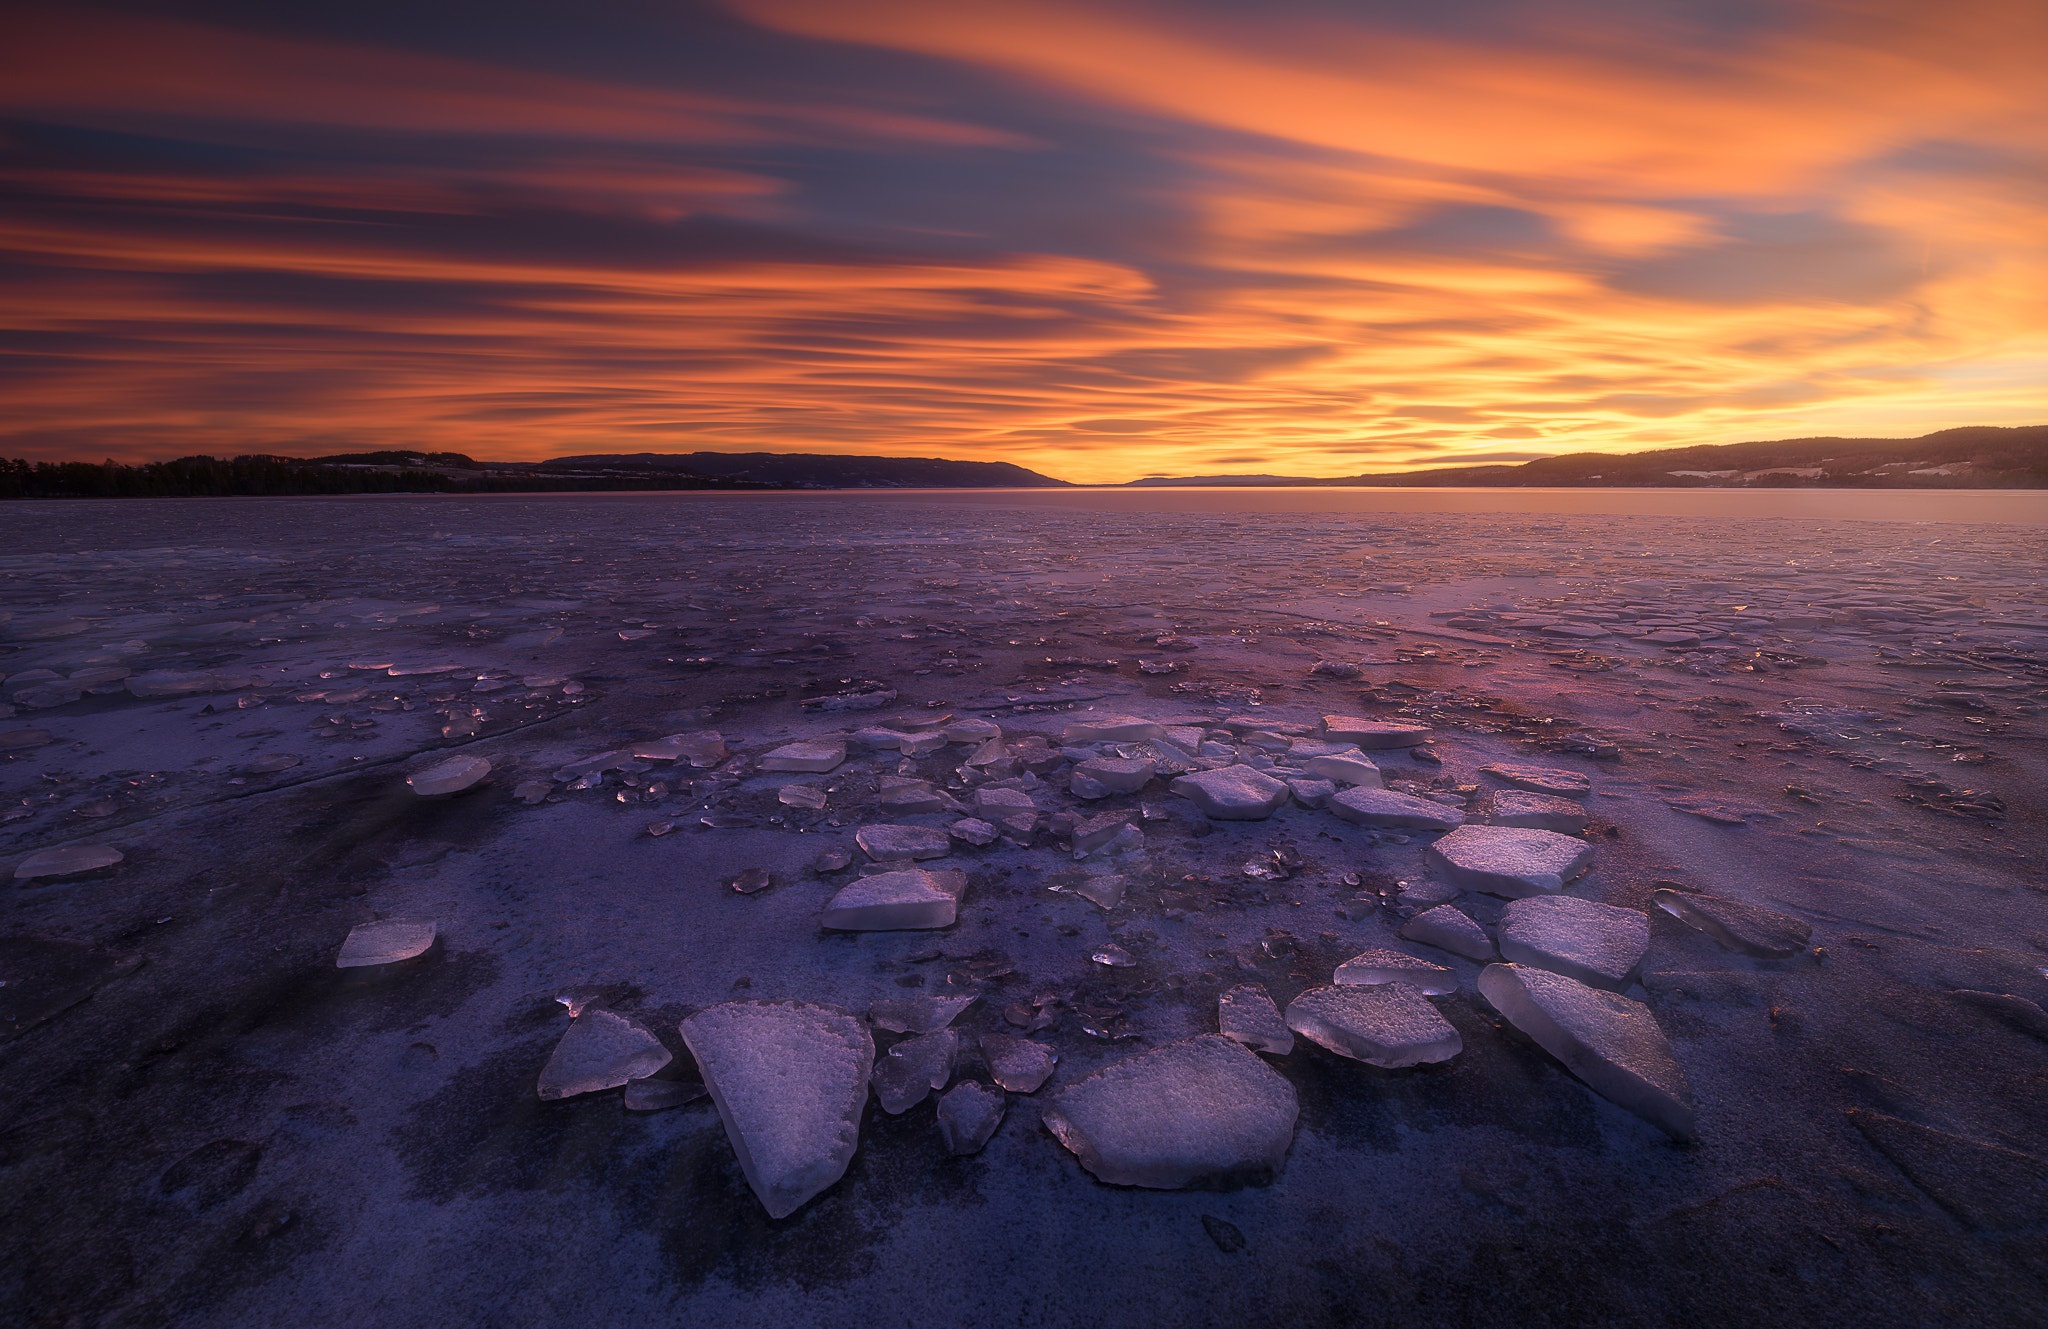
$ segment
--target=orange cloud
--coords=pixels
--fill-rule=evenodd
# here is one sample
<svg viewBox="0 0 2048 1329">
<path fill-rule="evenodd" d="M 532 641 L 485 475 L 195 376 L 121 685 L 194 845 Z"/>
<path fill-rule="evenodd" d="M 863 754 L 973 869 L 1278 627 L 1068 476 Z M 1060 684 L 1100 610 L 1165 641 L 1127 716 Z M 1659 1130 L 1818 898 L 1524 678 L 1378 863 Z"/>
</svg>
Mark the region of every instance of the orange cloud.
<svg viewBox="0 0 2048 1329">
<path fill-rule="evenodd" d="M 1533 453 L 1832 432 L 1896 433 L 2048 416 L 2048 9 L 2004 0 L 1963 0 L 1938 14 L 1892 3 L 1789 5 L 1770 25 L 1709 31 L 1651 15 L 1594 29 L 1546 6 L 1475 37 L 1307 11 L 1012 0 L 736 0 L 736 10 L 840 70 L 842 82 L 771 72 L 698 86 L 210 26 L 51 8 L 11 22 L 0 47 L 0 183 L 20 204 L 0 216 L 0 307 L 9 407 L 0 450 L 46 456 L 427 446 L 512 458 L 630 449 L 759 448 L 1002 457 L 1082 481 L 1224 469 L 1342 475 L 1514 450 Z"/>
</svg>

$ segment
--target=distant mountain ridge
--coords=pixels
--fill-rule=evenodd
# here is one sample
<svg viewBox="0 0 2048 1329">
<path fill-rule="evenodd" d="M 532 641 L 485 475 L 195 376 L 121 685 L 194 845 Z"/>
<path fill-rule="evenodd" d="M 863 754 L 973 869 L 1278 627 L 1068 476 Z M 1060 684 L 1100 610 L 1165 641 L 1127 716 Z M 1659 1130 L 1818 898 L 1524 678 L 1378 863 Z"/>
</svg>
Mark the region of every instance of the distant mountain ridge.
<svg viewBox="0 0 2048 1329">
<path fill-rule="evenodd" d="M 556 458 L 537 464 L 541 471 L 676 472 L 790 488 L 1024 488 L 1065 487 L 1068 483 L 1008 462 L 764 452 L 742 453 L 693 452 L 683 453 L 594 454 Z"/>
<path fill-rule="evenodd" d="M 1513 464 L 1452 467 L 1337 478 L 1299 479 L 1271 476 L 1167 478 L 1157 476 L 1129 483 L 1135 486 L 1172 485 L 1478 487 L 1636 487 L 2048 488 L 2048 425 L 2010 427 L 1964 426 L 1906 439 L 1824 437 L 1690 446 L 1626 454 L 1572 453 Z"/>
</svg>

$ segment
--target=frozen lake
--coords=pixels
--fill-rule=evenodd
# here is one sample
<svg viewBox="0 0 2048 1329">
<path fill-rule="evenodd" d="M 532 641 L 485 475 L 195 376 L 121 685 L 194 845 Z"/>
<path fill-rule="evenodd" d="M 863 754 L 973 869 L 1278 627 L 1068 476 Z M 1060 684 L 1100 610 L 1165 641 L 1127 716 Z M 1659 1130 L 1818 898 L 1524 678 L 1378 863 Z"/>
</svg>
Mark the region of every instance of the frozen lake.
<svg viewBox="0 0 2048 1329">
<path fill-rule="evenodd" d="M 1685 516 L 1739 520 L 1766 519 L 1979 522 L 2048 524 L 2048 490 L 1767 490 L 1384 488 L 1162 486 L 1158 487 L 1031 490 L 880 491 L 803 495 L 716 494 L 691 497 L 747 502 L 801 499 L 916 502 L 921 501 L 1067 507 L 1114 513 L 1229 511 L 1280 513 L 1358 513 Z"/>
<path fill-rule="evenodd" d="M 0 508 L 0 863 L 13 877 L 0 939 L 0 1306 L 9 1322 L 119 1324 L 1022 1324 L 2035 1323 L 2048 1285 L 2048 1122 L 2038 1109 L 2048 1064 L 2048 804 L 2048 542 L 2039 495 L 2007 493 L 1154 489 L 877 494 L 546 496 L 41 503 Z M 785 1217 L 772 1217 L 742 1100 L 788 1122 L 788 1149 L 830 1164 L 835 1121 L 854 1151 Z M 849 888 L 887 872 L 923 873 L 927 930 L 846 930 Z M 432 949 L 403 963 L 336 968 L 354 929 L 391 920 L 433 924 Z M 712 1043 L 711 1025 L 780 1001 L 840 1041 Z M 1511 979 L 1607 1012 L 1576 1052 L 1504 989 Z M 949 1153 L 936 1110 L 942 1092 L 1004 1106 L 985 1148 Z M 1270 998 L 1292 1050 L 1217 1051 L 1219 1019 Z M 913 1049 L 891 1002 L 947 997 L 953 1035 Z M 1239 1069 L 1150 1081 L 1126 1064 L 1159 1049 Z M 1459 845 L 1541 834 L 1528 861 L 1483 872 Z M 1333 984 L 1342 965 L 1353 978 L 1408 964 L 1392 1021 L 1383 984 Z M 574 1031 L 606 1042 L 560 1099 Z M 941 1050 L 930 1093 L 890 1061 Z M 1108 1184 L 1103 1173 L 1195 1182 L 1177 1190 Z M 852 1101 L 809 1093 L 853 1064 Z M 861 1088 L 865 1039 L 890 1108 Z"/>
</svg>

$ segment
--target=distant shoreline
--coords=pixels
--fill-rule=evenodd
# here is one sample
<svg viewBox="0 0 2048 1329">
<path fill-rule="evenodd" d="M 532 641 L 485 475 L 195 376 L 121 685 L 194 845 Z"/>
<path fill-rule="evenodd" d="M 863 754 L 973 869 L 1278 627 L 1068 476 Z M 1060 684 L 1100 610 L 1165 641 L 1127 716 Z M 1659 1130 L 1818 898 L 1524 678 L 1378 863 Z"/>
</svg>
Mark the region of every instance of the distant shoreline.
<svg viewBox="0 0 2048 1329">
<path fill-rule="evenodd" d="M 1075 484 L 1005 461 L 773 452 L 584 454 L 534 462 L 489 462 L 458 453 L 397 450 L 301 458 L 278 455 L 192 456 L 148 464 L 0 460 L 0 499 L 332 495 L 375 493 L 827 492 L 1193 490 L 1496 490 L 1581 489 L 1772 492 L 1899 492 L 2048 491 L 2048 425 L 2014 427 L 1969 426 L 1901 439 L 1827 437 L 1679 447 L 1632 453 L 1570 453 L 1523 461 L 1337 477 L 1238 474 L 1146 477 L 1118 484 Z"/>
</svg>

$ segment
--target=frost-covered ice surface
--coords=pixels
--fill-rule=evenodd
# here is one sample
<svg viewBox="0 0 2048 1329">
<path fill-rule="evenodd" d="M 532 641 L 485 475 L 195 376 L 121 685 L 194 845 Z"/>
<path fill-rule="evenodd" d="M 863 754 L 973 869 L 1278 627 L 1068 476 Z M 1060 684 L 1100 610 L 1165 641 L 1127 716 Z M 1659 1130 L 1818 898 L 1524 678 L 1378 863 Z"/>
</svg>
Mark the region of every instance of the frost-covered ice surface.
<svg viewBox="0 0 2048 1329">
<path fill-rule="evenodd" d="M 425 954 L 434 944 L 438 930 L 433 922 L 424 920 L 382 920 L 356 925 L 345 939 L 336 959 L 336 966 L 343 969 L 369 967 L 409 961 Z"/>
<path fill-rule="evenodd" d="M 0 513 L 0 1017 L 0 1312 L 10 1324 L 761 1324 L 1446 1324 L 1731 1322 L 2032 1324 L 2048 1291 L 2048 898 L 2044 898 L 2048 544 L 2040 527 L 1508 515 L 1127 511 L 898 497 L 566 497 L 17 504 Z M 1388 985 L 1330 986 L 1340 964 L 1375 951 L 1419 955 L 1451 974 L 1424 1004 L 1457 1035 L 1450 1060 L 1382 1070 L 1297 1038 L 1286 1053 L 1239 1048 L 1285 1045 L 1264 1007 L 1385 1001 Z M 545 1102 L 536 1087 L 566 1033 L 604 1013 L 659 1044 L 593 1049 L 590 1091 Z M 1210 1157 L 1149 1155 L 1214 1116 L 1207 1060 L 1271 1101 Z M 351 932 L 387 920 L 433 920 L 437 943 L 407 963 L 336 968 Z M 1096 1162 L 1180 1191 L 1103 1185 L 1045 1127 L 1056 1100 Z M 1550 908 L 1569 899 L 1647 919 L 1647 949 Z M 1518 964 L 1605 964 L 1618 993 Z M 1250 1128 L 1297 1103 L 1290 1143 Z"/>
</svg>

